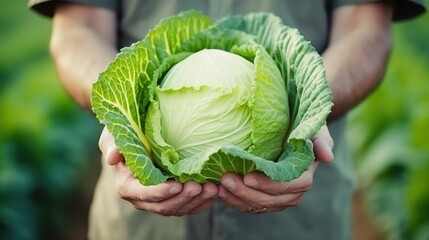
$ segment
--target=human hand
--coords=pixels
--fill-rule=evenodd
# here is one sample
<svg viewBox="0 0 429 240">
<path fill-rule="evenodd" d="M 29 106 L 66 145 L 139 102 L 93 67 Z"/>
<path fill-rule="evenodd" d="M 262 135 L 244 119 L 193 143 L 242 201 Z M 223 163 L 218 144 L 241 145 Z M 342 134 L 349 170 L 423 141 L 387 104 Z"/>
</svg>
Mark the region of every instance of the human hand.
<svg viewBox="0 0 429 240">
<path fill-rule="evenodd" d="M 218 187 L 213 183 L 209 183 L 200 184 L 193 182 L 187 182 L 183 184 L 173 180 L 169 180 L 163 183 L 157 185 L 147 186 L 142 185 L 134 176 L 131 171 L 127 168 L 123 157 L 119 152 L 115 144 L 112 135 L 105 127 L 100 138 L 99 145 L 100 149 L 105 156 L 107 163 L 115 168 L 116 178 L 116 186 L 119 197 L 130 202 L 136 209 L 148 211 L 167 216 L 180 216 L 197 213 L 206 209 L 211 206 L 218 191 Z"/>
<path fill-rule="evenodd" d="M 262 173 L 254 172 L 247 174 L 242 178 L 236 174 L 228 173 L 222 177 L 218 195 L 221 201 L 230 206 L 245 212 L 257 213 L 279 211 L 298 204 L 303 196 L 312 186 L 313 176 L 319 162 L 329 162 L 333 160 L 332 148 L 334 144 L 327 127 L 325 124 L 312 140 L 314 145 L 313 150 L 317 159 L 298 179 L 285 183 L 275 182 Z"/>
</svg>

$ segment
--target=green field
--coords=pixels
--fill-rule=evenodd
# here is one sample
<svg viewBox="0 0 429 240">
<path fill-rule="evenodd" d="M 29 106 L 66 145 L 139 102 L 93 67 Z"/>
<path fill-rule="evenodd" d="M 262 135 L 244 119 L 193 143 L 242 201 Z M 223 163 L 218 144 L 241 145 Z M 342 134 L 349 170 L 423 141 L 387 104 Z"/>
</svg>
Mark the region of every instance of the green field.
<svg viewBox="0 0 429 240">
<path fill-rule="evenodd" d="M 50 20 L 28 11 L 24 0 L 0 2 L 0 111 L 0 239 L 80 239 L 85 236 L 87 210 L 95 180 L 98 175 L 99 156 L 97 142 L 101 127 L 93 117 L 74 104 L 58 83 L 48 50 Z M 394 26 L 394 48 L 385 81 L 366 101 L 352 112 L 349 119 L 348 135 L 356 166 L 356 171 L 366 207 L 371 212 L 377 227 L 386 239 L 429 239 L 429 188 L 426 183 L 429 172 L 429 93 L 429 14 L 414 21 L 398 23 Z"/>
<path fill-rule="evenodd" d="M 99 158 L 97 143 L 100 127 L 90 114 L 84 112 L 72 102 L 62 89 L 56 78 L 55 71 L 49 56 L 48 45 L 50 34 L 50 21 L 29 11 L 26 6 L 26 1 L 19 0 L 0 3 L 0 42 L 0 107 L 1 111 L 0 126 L 0 239 L 82 239 L 86 231 L 86 217 L 90 193 L 98 173 Z"/>
</svg>

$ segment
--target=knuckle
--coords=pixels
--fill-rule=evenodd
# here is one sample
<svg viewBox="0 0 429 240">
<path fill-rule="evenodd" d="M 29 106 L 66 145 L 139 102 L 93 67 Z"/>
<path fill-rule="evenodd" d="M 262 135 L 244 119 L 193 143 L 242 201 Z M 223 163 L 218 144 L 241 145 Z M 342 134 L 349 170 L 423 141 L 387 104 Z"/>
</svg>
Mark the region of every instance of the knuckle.
<svg viewBox="0 0 429 240">
<path fill-rule="evenodd" d="M 164 216 L 174 216 L 178 217 L 186 215 L 186 212 L 184 211 L 175 211 L 174 212 L 170 212 L 166 213 L 171 215 L 165 215 L 164 213 Z"/>
<path fill-rule="evenodd" d="M 154 212 L 164 216 L 177 216 L 178 213 L 175 211 L 171 209 L 162 207 L 156 207 L 154 210 Z"/>
<path fill-rule="evenodd" d="M 119 184 L 118 186 L 117 184 L 116 190 L 119 197 L 126 200 L 127 199 L 129 199 L 129 197 L 125 186 L 121 184 Z"/>
<path fill-rule="evenodd" d="M 303 181 L 292 182 L 289 184 L 285 184 L 282 188 L 282 194 L 289 193 L 305 192 L 311 189 L 313 182 L 313 178 L 311 177 L 307 177 L 304 179 L 301 180 Z"/>
<path fill-rule="evenodd" d="M 291 188 L 291 184 L 285 184 L 283 185 L 282 185 L 281 189 L 280 193 L 281 191 L 281 193 L 277 195 L 283 194 L 289 192 Z"/>
<path fill-rule="evenodd" d="M 275 203 L 272 199 L 263 199 L 259 201 L 258 201 L 257 205 L 261 207 L 272 207 L 276 204 Z"/>
<path fill-rule="evenodd" d="M 299 204 L 302 198 L 302 195 L 296 195 L 298 196 L 294 198 L 289 201 L 289 206 L 295 206 Z"/>
<path fill-rule="evenodd" d="M 146 210 L 141 204 L 136 203 L 132 203 L 132 204 L 135 209 L 143 211 Z"/>
<path fill-rule="evenodd" d="M 141 201 L 143 201 L 149 203 L 155 202 L 158 199 L 152 199 L 152 200 L 148 198 L 147 197 L 145 192 L 139 191 L 140 192 L 136 192 L 136 198 Z"/>
<path fill-rule="evenodd" d="M 307 181 L 303 184 L 302 189 L 305 191 L 309 191 L 311 189 L 313 182 L 313 178 L 311 177 L 307 179 Z"/>
<path fill-rule="evenodd" d="M 307 184 L 309 185 L 305 185 L 303 188 L 303 191 L 307 192 L 308 191 L 311 189 L 312 185 L 313 184 Z"/>
<path fill-rule="evenodd" d="M 176 214 L 176 212 L 168 210 L 164 210 L 166 211 L 162 211 L 158 213 L 164 216 L 183 216 L 179 214 Z"/>
<path fill-rule="evenodd" d="M 241 212 L 249 213 L 254 212 L 256 208 L 251 206 L 249 207 L 240 209 Z"/>
</svg>

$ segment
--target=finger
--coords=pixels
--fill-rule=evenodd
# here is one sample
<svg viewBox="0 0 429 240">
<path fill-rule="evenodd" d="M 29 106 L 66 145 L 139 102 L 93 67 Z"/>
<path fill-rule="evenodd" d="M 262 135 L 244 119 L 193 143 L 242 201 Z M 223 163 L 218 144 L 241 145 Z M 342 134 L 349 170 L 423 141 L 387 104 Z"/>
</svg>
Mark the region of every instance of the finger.
<svg viewBox="0 0 429 240">
<path fill-rule="evenodd" d="M 282 194 L 273 195 L 269 193 L 264 192 L 257 189 L 251 188 L 245 185 L 243 181 L 238 175 L 229 173 L 223 176 L 221 180 L 222 185 L 232 194 L 240 200 L 252 206 L 261 207 L 273 207 L 288 206 L 295 205 L 299 197 L 303 193 L 291 193 L 287 192 Z M 270 184 L 276 183 L 271 180 Z M 230 200 L 233 201 L 233 199 Z"/>
<path fill-rule="evenodd" d="M 229 191 L 224 187 L 220 185 L 219 189 L 218 196 L 221 202 L 222 202 L 226 205 L 239 210 L 243 212 L 250 212 L 254 210 L 255 208 L 250 204 L 240 199 Z"/>
<path fill-rule="evenodd" d="M 185 214 L 189 214 L 196 208 L 203 204 L 203 202 L 217 193 L 217 187 L 213 184 L 208 184 L 204 193 L 202 193 L 202 186 L 194 182 L 188 182 L 183 185 L 175 181 L 171 180 L 161 184 L 152 186 L 145 186 L 140 184 L 123 162 L 121 162 L 115 166 L 117 174 L 117 187 L 119 196 L 124 199 L 130 202 L 135 208 L 152 212 L 168 216 L 180 216 Z M 198 195 L 202 196 L 195 199 L 193 203 L 189 203 Z M 188 204 L 188 208 L 182 208 Z"/>
<path fill-rule="evenodd" d="M 242 180 L 238 175 L 229 173 L 224 175 L 221 180 L 222 185 L 227 189 L 235 196 L 242 201 L 252 206 L 272 208 L 294 206 L 301 200 L 303 194 L 311 188 L 314 173 L 318 163 L 316 160 L 307 171 L 302 174 L 299 178 L 287 183 L 279 183 L 272 180 L 260 173 L 250 173 Z M 250 187 L 245 184 L 245 181 L 252 186 Z"/>
<path fill-rule="evenodd" d="M 203 184 L 201 193 L 196 196 L 190 201 L 186 204 L 180 209 L 179 208 L 178 213 L 183 215 L 190 214 L 194 214 L 202 211 L 206 209 L 211 206 L 218 192 L 218 188 L 214 183 L 208 182 L 204 184 Z"/>
<path fill-rule="evenodd" d="M 114 139 L 110 132 L 108 130 L 105 126 L 100 137 L 99 142 L 99 147 L 101 151 L 105 157 L 106 161 L 109 165 L 115 165 L 119 163 L 119 162 L 123 162 L 124 160 L 123 156 L 121 155 L 114 141 Z"/>
<path fill-rule="evenodd" d="M 254 213 L 259 213 L 272 212 L 285 210 L 290 205 L 281 204 L 281 206 L 275 206 L 257 205 L 259 204 L 253 205 L 251 204 L 241 200 L 238 198 L 233 194 L 226 189 L 227 188 L 220 187 L 218 196 L 219 196 L 220 201 L 224 203 L 226 205 L 239 210 L 243 212 Z"/>
<path fill-rule="evenodd" d="M 334 146 L 334 142 L 332 138 L 326 125 L 324 125 L 317 134 L 313 137 L 312 142 L 313 140 L 313 149 L 316 157 L 319 161 L 326 162 L 330 162 L 333 160 L 334 156 L 332 150 Z"/>
<path fill-rule="evenodd" d="M 153 202 L 157 202 L 162 201 L 168 199 L 182 191 L 182 186 L 180 183 L 170 180 L 163 183 L 157 185 L 145 186 L 140 183 L 134 176 L 131 171 L 127 168 L 123 162 L 116 165 L 117 179 L 117 190 L 118 194 L 121 198 L 129 201 L 133 200 L 136 201 Z"/>
<path fill-rule="evenodd" d="M 313 180 L 313 176 L 316 169 L 318 165 L 318 161 L 314 161 L 310 166 L 308 170 L 303 173 L 300 177 L 289 182 L 283 183 L 274 181 L 265 175 L 261 173 L 253 172 L 248 174 L 243 178 L 244 184 L 248 187 L 264 192 L 268 194 L 276 196 L 281 195 L 288 193 L 302 193 L 307 191 L 311 188 Z"/>
<path fill-rule="evenodd" d="M 188 203 L 196 196 L 201 193 L 202 187 L 201 185 L 194 182 L 188 182 L 183 184 L 183 188 L 181 192 L 167 199 L 160 201 L 156 202 L 140 201 L 131 201 L 135 208 L 139 209 L 153 212 L 167 216 L 181 216 L 186 214 L 178 211 Z"/>
</svg>

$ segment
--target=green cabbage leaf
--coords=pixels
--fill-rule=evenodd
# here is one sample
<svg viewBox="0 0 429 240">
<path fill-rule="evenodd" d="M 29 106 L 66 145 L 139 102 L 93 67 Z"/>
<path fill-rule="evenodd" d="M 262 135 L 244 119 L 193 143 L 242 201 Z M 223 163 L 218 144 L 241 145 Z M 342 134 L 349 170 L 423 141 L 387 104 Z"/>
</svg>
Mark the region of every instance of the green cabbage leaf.
<svg viewBox="0 0 429 240">
<path fill-rule="evenodd" d="M 315 160 L 311 139 L 325 123 L 332 106 L 332 95 L 327 82 L 322 59 L 309 42 L 304 39 L 297 30 L 284 25 L 277 16 L 267 13 L 254 13 L 227 17 L 216 22 L 196 11 L 188 11 L 164 19 L 148 33 L 144 39 L 124 48 L 99 76 L 98 80 L 93 86 L 91 98 L 93 110 L 99 120 L 111 132 L 120 151 L 124 155 L 126 164 L 141 183 L 145 185 L 160 184 L 171 177 L 183 183 L 190 180 L 202 183 L 208 181 L 218 183 L 223 173 L 232 172 L 242 175 L 254 171 L 262 172 L 275 181 L 284 182 L 298 178 Z M 199 58 L 191 62 L 192 57 L 207 50 L 214 50 L 238 56 L 241 60 L 222 55 L 214 68 L 200 72 Z M 216 82 L 217 74 L 224 76 L 229 82 Z"/>
</svg>

